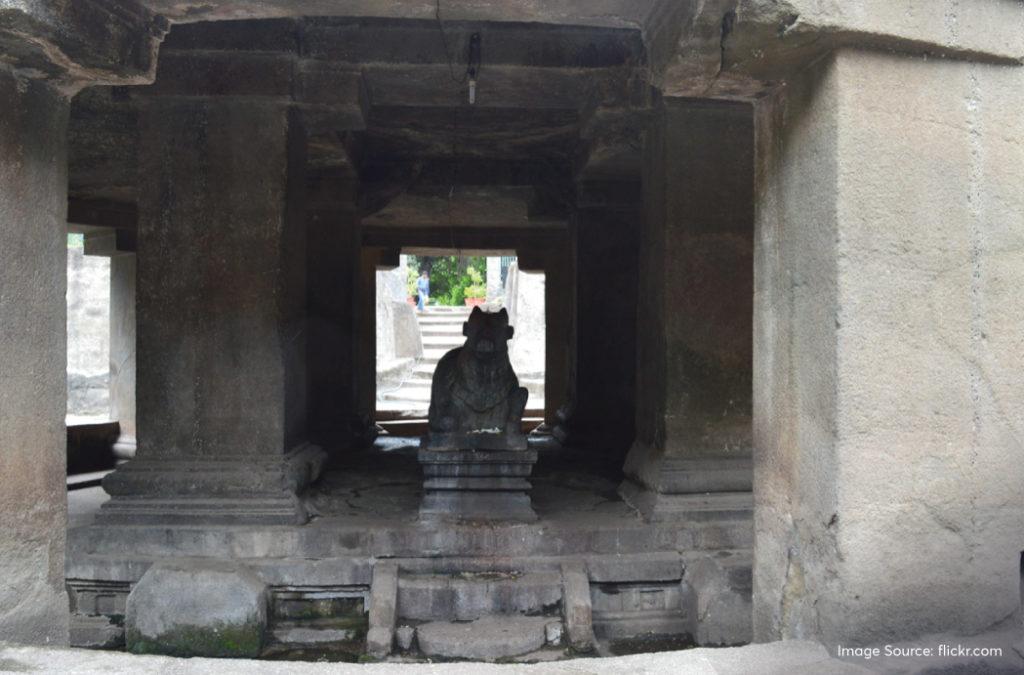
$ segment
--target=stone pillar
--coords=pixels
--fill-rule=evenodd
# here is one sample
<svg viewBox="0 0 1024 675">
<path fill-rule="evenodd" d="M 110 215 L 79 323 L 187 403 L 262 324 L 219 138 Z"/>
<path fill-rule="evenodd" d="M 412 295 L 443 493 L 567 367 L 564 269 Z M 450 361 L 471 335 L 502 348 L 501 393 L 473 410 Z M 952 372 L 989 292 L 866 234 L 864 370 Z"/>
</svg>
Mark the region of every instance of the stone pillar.
<svg viewBox="0 0 1024 675">
<path fill-rule="evenodd" d="M 885 644 L 937 633 L 975 634 L 1019 619 L 1024 510 L 1024 398 L 1021 329 L 1024 324 L 1024 190 L 1024 73 L 1021 68 L 843 49 L 787 84 L 783 98 L 760 106 L 758 125 L 754 404 L 756 528 L 753 602 L 756 640 L 810 638 L 829 645 Z"/>
<path fill-rule="evenodd" d="M 0 468 L 0 640 L 44 644 L 68 644 L 68 599 L 64 589 L 64 556 L 67 515 L 65 477 L 66 340 L 65 305 L 67 238 L 67 100 L 39 81 L 20 81 L 0 66 L 0 187 Z"/>
<path fill-rule="evenodd" d="M 312 179 L 309 197 L 307 268 L 309 327 L 309 380 L 310 432 L 313 441 L 331 452 L 352 446 L 354 431 L 365 425 L 356 414 L 355 387 L 357 356 L 356 292 L 359 264 L 358 214 L 355 209 L 357 179 L 347 171 L 321 174 Z"/>
<path fill-rule="evenodd" d="M 503 292 L 503 286 L 501 276 L 501 258 L 497 256 L 488 256 L 486 259 L 486 277 L 487 299 L 491 300 L 502 296 Z"/>
<path fill-rule="evenodd" d="M 299 113 L 283 103 L 250 99 L 153 97 L 141 103 L 139 159 L 140 167 L 137 290 L 138 332 L 137 457 L 106 478 L 103 486 L 113 497 L 100 514 L 109 522 L 178 521 L 289 523 L 306 519 L 295 494 L 318 474 L 324 453 L 306 442 L 306 224 L 303 210 L 305 134 Z"/>
<path fill-rule="evenodd" d="M 567 443 L 587 448 L 588 452 L 620 461 L 634 436 L 636 365 L 636 332 L 638 241 L 638 226 L 641 219 L 638 181 L 587 181 L 580 184 L 575 220 L 576 325 L 573 335 L 576 356 L 572 415 L 568 422 Z"/>
<path fill-rule="evenodd" d="M 111 419 L 119 423 L 120 435 L 114 447 L 115 453 L 120 457 L 133 457 L 136 450 L 136 306 L 136 255 L 132 252 L 112 255 L 110 261 L 110 363 L 109 378 Z"/>
<path fill-rule="evenodd" d="M 669 99 L 658 104 L 644 144 L 644 196 L 646 216 L 642 233 L 638 324 L 637 435 L 626 461 L 622 495 L 649 520 L 672 517 L 697 507 L 693 494 L 732 493 L 724 500 L 749 512 L 751 481 L 751 391 L 753 267 L 753 114 L 749 104 Z"/>
</svg>

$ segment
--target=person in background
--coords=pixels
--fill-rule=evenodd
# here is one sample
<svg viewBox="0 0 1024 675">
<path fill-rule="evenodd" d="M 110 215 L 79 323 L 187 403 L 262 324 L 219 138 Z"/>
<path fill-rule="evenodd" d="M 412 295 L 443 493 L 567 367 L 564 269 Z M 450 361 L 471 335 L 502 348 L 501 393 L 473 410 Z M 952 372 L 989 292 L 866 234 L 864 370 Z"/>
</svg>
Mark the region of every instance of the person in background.
<svg viewBox="0 0 1024 675">
<path fill-rule="evenodd" d="M 430 285 L 428 272 L 425 268 L 421 273 L 420 277 L 417 281 L 417 309 L 424 312 L 426 304 L 429 302 L 430 289 Z"/>
</svg>

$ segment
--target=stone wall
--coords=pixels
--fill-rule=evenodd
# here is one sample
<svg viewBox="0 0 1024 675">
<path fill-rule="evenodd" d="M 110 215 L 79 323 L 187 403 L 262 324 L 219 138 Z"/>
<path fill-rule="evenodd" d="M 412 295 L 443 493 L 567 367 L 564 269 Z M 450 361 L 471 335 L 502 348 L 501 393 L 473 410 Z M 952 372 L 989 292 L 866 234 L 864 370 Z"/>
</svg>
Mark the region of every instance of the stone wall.
<svg viewBox="0 0 1024 675">
<path fill-rule="evenodd" d="M 754 406 L 756 531 L 754 593 L 756 639 L 811 637 L 832 644 L 885 643 L 942 631 L 971 634 L 1018 619 L 1020 610 L 1020 554 L 1024 546 L 1024 407 L 1022 327 L 1024 323 L 1024 190 L 1024 69 L 842 50 L 787 86 L 785 96 L 761 108 L 758 133 Z"/>
<path fill-rule="evenodd" d="M 110 336 L 110 257 L 85 256 L 79 240 L 68 248 L 67 323 L 68 348 L 67 357 L 67 415 L 73 418 L 89 418 L 107 420 L 110 416 L 109 362 Z"/>
<path fill-rule="evenodd" d="M 514 327 L 515 333 L 509 347 L 509 355 L 514 370 L 520 378 L 542 378 L 545 371 L 546 328 L 545 323 L 545 274 L 541 272 L 527 272 L 519 270 L 517 263 L 512 263 L 506 276 L 504 304 L 509 314 L 509 323 Z"/>
<path fill-rule="evenodd" d="M 376 272 L 376 355 L 377 395 L 398 388 L 411 372 L 417 360 L 423 356 L 423 346 L 414 306 L 408 303 L 407 276 L 407 267 L 401 265 L 393 270 Z"/>
</svg>

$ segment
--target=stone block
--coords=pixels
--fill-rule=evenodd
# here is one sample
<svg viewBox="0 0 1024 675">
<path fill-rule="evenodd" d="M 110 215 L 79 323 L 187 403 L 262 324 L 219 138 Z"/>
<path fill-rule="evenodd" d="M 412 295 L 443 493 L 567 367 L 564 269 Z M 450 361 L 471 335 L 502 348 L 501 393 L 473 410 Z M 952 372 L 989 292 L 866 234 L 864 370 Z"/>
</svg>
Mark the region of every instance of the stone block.
<svg viewBox="0 0 1024 675">
<path fill-rule="evenodd" d="M 591 598 L 589 579 L 584 564 L 579 561 L 566 562 L 561 565 L 563 588 L 563 613 L 569 644 L 574 650 L 582 652 L 592 651 L 594 643 Z"/>
<path fill-rule="evenodd" d="M 694 638 L 700 646 L 731 646 L 749 643 L 753 638 L 751 558 L 748 553 L 726 556 L 704 556 L 688 562 L 683 584 L 689 587 L 693 621 L 695 625 Z"/>
<path fill-rule="evenodd" d="M 562 623 L 558 621 L 552 621 L 545 625 L 545 637 L 546 641 L 549 646 L 556 646 L 562 643 L 564 632 L 564 628 Z"/>
<path fill-rule="evenodd" d="M 396 628 L 396 641 L 399 648 L 404 651 L 409 651 L 412 647 L 413 642 L 416 634 L 416 630 L 413 626 L 404 625 Z"/>
<path fill-rule="evenodd" d="M 417 637 L 420 650 L 427 656 L 491 661 L 520 655 L 535 651 L 543 647 L 546 641 L 546 625 L 550 620 L 543 617 L 509 616 L 489 616 L 470 622 L 451 623 L 447 622 L 430 622 L 417 627 Z"/>
<path fill-rule="evenodd" d="M 463 621 L 476 619 L 491 614 L 524 614 L 539 615 L 558 605 L 562 598 L 561 578 L 557 572 L 506 573 L 484 572 L 459 572 L 451 574 L 404 575 L 400 578 L 398 597 L 399 614 L 403 619 Z"/>
<path fill-rule="evenodd" d="M 265 583 L 251 570 L 230 564 L 199 561 L 155 563 L 142 577 L 128 596 L 126 622 L 126 647 L 133 653 L 244 658 L 258 656 L 262 647 L 267 624 L 268 591 Z"/>
<path fill-rule="evenodd" d="M 394 640 L 398 592 L 398 568 L 394 562 L 378 562 L 373 568 L 373 580 L 370 591 L 369 628 L 367 636 L 367 653 L 374 657 L 382 658 L 390 654 Z"/>
</svg>

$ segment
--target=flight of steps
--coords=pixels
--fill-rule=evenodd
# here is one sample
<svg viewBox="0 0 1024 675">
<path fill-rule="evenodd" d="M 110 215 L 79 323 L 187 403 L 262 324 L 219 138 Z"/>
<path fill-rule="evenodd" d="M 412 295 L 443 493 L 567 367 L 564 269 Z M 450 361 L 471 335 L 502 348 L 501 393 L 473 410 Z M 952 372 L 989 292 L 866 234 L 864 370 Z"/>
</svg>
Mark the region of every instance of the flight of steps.
<svg viewBox="0 0 1024 675">
<path fill-rule="evenodd" d="M 410 376 L 399 389 L 381 396 L 385 409 L 422 412 L 424 417 L 429 406 L 433 374 L 440 359 L 450 350 L 462 346 L 465 339 L 462 332 L 463 324 L 468 318 L 471 311 L 470 307 L 430 307 L 425 311 L 417 313 L 424 353 L 423 357 L 416 365 Z M 520 384 L 530 391 L 528 410 L 543 410 L 543 376 L 532 375 L 520 377 Z"/>
<path fill-rule="evenodd" d="M 427 658 L 484 660 L 491 661 L 544 653 L 548 659 L 566 655 L 566 649 L 587 651 L 593 648 L 589 585 L 582 564 L 573 562 L 547 569 L 525 572 L 445 569 L 433 571 L 427 570 L 401 569 L 394 562 L 381 562 L 375 567 L 370 603 L 369 653 L 379 658 L 395 652 Z"/>
</svg>

